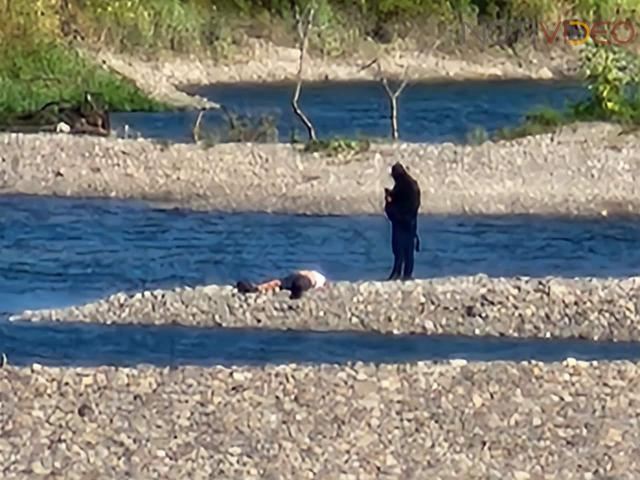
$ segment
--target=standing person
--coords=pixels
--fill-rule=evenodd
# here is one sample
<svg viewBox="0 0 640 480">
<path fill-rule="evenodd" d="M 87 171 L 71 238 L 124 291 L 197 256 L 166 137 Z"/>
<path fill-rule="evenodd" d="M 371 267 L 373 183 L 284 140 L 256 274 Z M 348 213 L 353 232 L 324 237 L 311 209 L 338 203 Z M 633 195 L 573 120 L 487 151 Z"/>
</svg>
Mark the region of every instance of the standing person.
<svg viewBox="0 0 640 480">
<path fill-rule="evenodd" d="M 395 280 L 401 278 L 406 281 L 412 278 L 414 263 L 414 249 L 419 252 L 420 242 L 417 230 L 417 218 L 421 200 L 421 194 L 419 186 L 416 180 L 412 178 L 401 163 L 397 162 L 391 167 L 391 176 L 395 183 L 393 189 L 385 188 L 385 213 L 391 224 L 392 229 L 391 234 L 392 251 L 394 256 L 394 264 L 388 280 Z"/>
<path fill-rule="evenodd" d="M 265 293 L 271 291 L 288 290 L 291 292 L 290 299 L 299 299 L 305 291 L 315 288 L 319 288 L 324 286 L 328 283 L 325 276 L 318 272 L 313 270 L 299 270 L 289 274 L 283 278 L 266 281 L 256 285 L 249 282 L 243 281 L 237 282 L 236 287 L 240 293 Z"/>
</svg>

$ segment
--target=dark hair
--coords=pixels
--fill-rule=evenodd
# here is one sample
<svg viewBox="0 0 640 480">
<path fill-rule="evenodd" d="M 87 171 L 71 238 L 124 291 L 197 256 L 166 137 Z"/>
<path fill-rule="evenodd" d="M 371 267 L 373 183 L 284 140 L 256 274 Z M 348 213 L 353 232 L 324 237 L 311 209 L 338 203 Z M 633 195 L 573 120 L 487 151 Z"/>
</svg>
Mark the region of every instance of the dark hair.
<svg viewBox="0 0 640 480">
<path fill-rule="evenodd" d="M 311 289 L 313 285 L 311 281 L 308 277 L 302 275 L 298 275 L 292 282 L 290 290 L 291 292 L 290 299 L 297 299 L 301 298 L 303 293 L 307 290 Z"/>
<path fill-rule="evenodd" d="M 237 290 L 241 293 L 256 293 L 258 289 L 251 282 L 245 281 L 238 281 L 236 285 Z"/>
</svg>

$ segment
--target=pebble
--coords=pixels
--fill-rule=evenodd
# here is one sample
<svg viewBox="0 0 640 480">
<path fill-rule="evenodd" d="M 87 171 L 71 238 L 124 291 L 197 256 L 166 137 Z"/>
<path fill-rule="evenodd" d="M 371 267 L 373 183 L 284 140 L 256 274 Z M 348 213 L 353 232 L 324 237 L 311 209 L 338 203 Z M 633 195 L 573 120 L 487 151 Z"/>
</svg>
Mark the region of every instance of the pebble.
<svg viewBox="0 0 640 480">
<path fill-rule="evenodd" d="M 574 279 L 552 278 L 494 278 L 478 275 L 400 282 L 337 282 L 322 290 L 308 292 L 300 301 L 290 300 L 285 291 L 275 295 L 238 295 L 235 289 L 228 286 L 210 285 L 192 289 L 187 296 L 180 288 L 151 296 L 142 292 L 130 294 L 119 293 L 96 302 L 69 308 L 25 312 L 12 316 L 13 320 L 154 324 L 176 323 L 189 326 L 210 326 L 329 330 L 364 330 L 393 333 L 457 334 L 462 335 L 505 335 L 515 337 L 584 338 L 595 340 L 640 340 L 640 309 L 634 307 L 640 297 L 640 277 L 617 279 L 581 278 Z M 590 364 L 567 357 L 565 364 L 575 368 L 586 368 Z M 451 359 L 451 365 L 465 365 L 463 360 Z M 473 306 L 473 316 L 469 318 L 469 306 Z M 569 297 L 576 301 L 566 302 Z"/>
<path fill-rule="evenodd" d="M 288 365 L 255 367 L 180 367 L 175 369 L 98 367 L 89 369 L 43 367 L 35 372 L 30 368 L 7 366 L 0 370 L 2 435 L 0 439 L 0 462 L 3 479 L 41 477 L 74 480 L 94 478 L 97 471 L 112 478 L 344 478 L 505 478 L 522 479 L 546 478 L 583 479 L 585 471 L 594 473 L 594 478 L 640 478 L 640 409 L 634 408 L 640 395 L 640 363 L 613 360 L 580 371 L 564 363 L 503 362 L 469 363 L 462 368 L 446 363 L 420 362 L 409 364 Z M 130 393 L 149 383 L 157 386 L 140 401 Z M 103 384 L 97 377 L 126 379 L 125 385 Z M 198 395 L 215 387 L 216 404 Z M 50 386 L 40 394 L 32 388 L 34 383 Z M 82 379 L 88 375 L 96 378 L 81 389 Z M 251 379 L 242 383 L 242 393 L 235 390 L 240 378 Z M 65 379 L 69 388 L 56 388 Z M 409 386 L 398 390 L 395 385 Z"/>
<path fill-rule="evenodd" d="M 132 198 L 172 198 L 166 205 L 230 212 L 254 211 L 300 214 L 382 214 L 380 196 L 384 186 L 390 186 L 389 167 L 397 160 L 402 161 L 419 182 L 424 193 L 421 214 L 552 214 L 606 216 L 638 214 L 640 209 L 635 180 L 640 174 L 638 147 L 632 135 L 617 136 L 621 127 L 596 123 L 587 123 L 555 133 L 504 142 L 487 142 L 481 145 L 461 147 L 449 144 L 374 143 L 369 151 L 355 154 L 357 161 L 344 162 L 320 153 L 310 162 L 297 146 L 286 144 L 219 144 L 207 149 L 191 144 L 177 144 L 168 149 L 151 140 L 130 140 L 62 135 L 18 134 L 19 143 L 13 134 L 0 133 L 4 156 L 18 159 L 18 163 L 0 162 L 0 176 L 3 180 L 3 192 L 11 193 Z M 180 181 L 162 182 L 176 172 L 180 172 Z M 209 168 L 211 158 L 216 158 L 216 169 Z M 458 158 L 458 162 L 446 162 L 447 158 Z M 270 161 L 255 161 L 256 156 Z"/>
</svg>

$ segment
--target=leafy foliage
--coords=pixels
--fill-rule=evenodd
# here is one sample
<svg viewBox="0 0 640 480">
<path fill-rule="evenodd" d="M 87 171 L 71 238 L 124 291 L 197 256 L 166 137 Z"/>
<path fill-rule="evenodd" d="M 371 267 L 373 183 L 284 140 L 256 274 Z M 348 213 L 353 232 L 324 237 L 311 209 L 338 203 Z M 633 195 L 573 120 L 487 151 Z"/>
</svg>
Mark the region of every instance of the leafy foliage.
<svg viewBox="0 0 640 480">
<path fill-rule="evenodd" d="M 310 2 L 315 2 L 317 21 L 325 27 L 319 35 L 328 45 L 323 47 L 329 52 L 346 48 L 341 44 L 353 39 L 354 31 L 364 35 L 372 26 L 391 22 L 410 23 L 419 28 L 428 21 L 435 20 L 447 25 L 459 18 L 486 15 L 495 17 L 522 16 L 540 19 L 546 17 L 555 19 L 573 14 L 582 19 L 595 18 L 611 18 L 617 15 L 637 15 L 640 0 L 474 0 L 215 0 L 70 0 L 63 2 L 56 0 L 0 0 L 0 9 L 3 13 L 3 20 L 0 24 L 0 41 L 5 42 L 20 37 L 32 37 L 62 38 L 64 24 L 76 24 L 89 41 L 108 43 L 111 48 L 158 50 L 166 49 L 179 52 L 196 52 L 204 50 L 223 54 L 231 48 L 234 36 L 244 27 L 265 21 L 290 24 L 294 16 L 294 5 L 302 9 Z M 68 4 L 69 8 L 62 8 L 60 3 Z"/>
<path fill-rule="evenodd" d="M 576 117 L 609 120 L 629 120 L 636 116 L 639 107 L 638 96 L 639 64 L 638 57 L 630 52 L 616 45 L 596 45 L 589 42 L 585 47 L 582 65 L 590 95 L 588 99 L 574 106 L 573 111 Z"/>
<path fill-rule="evenodd" d="M 311 141 L 306 144 L 303 151 L 310 153 L 321 152 L 331 156 L 347 153 L 362 153 L 370 149 L 371 142 L 367 139 L 359 139 L 333 138 L 332 139 Z"/>
<path fill-rule="evenodd" d="M 550 108 L 539 108 L 526 116 L 525 120 L 522 124 L 512 128 L 504 128 L 495 133 L 494 140 L 510 140 L 527 136 L 538 135 L 551 132 L 570 121 L 570 117 L 566 114 Z"/>
<path fill-rule="evenodd" d="M 614 122 L 640 124 L 640 57 L 630 51 L 615 45 L 596 44 L 591 41 L 586 43 L 582 54 L 581 65 L 588 93 L 587 98 L 572 105 L 564 111 L 548 109 L 539 110 L 528 115 L 522 125 L 512 128 L 501 130 L 495 135 L 496 139 L 509 139 L 551 132 L 562 125 L 578 121 L 610 121 Z"/>
<path fill-rule="evenodd" d="M 160 110 L 166 106 L 150 100 L 135 87 L 131 82 L 93 65 L 86 58 L 66 47 L 54 42 L 39 42 L 25 45 L 0 46 L 0 119 L 22 112 L 35 111 L 50 101 L 81 102 L 85 91 L 98 92 L 104 101 L 106 107 L 112 110 Z"/>
</svg>

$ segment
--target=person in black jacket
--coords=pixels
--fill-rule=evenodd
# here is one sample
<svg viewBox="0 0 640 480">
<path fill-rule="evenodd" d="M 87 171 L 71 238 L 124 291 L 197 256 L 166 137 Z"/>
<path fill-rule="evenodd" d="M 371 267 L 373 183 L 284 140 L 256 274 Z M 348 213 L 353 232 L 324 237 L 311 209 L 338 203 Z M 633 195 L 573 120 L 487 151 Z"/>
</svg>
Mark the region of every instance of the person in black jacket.
<svg viewBox="0 0 640 480">
<path fill-rule="evenodd" d="M 420 241 L 417 230 L 417 218 L 421 200 L 421 193 L 417 181 L 410 176 L 402 164 L 398 162 L 392 166 L 391 175 L 395 183 L 393 189 L 385 188 L 385 213 L 392 226 L 391 236 L 392 250 L 394 257 L 394 264 L 388 280 L 395 280 L 400 278 L 407 280 L 412 278 L 414 263 L 414 251 L 420 251 Z"/>
</svg>

